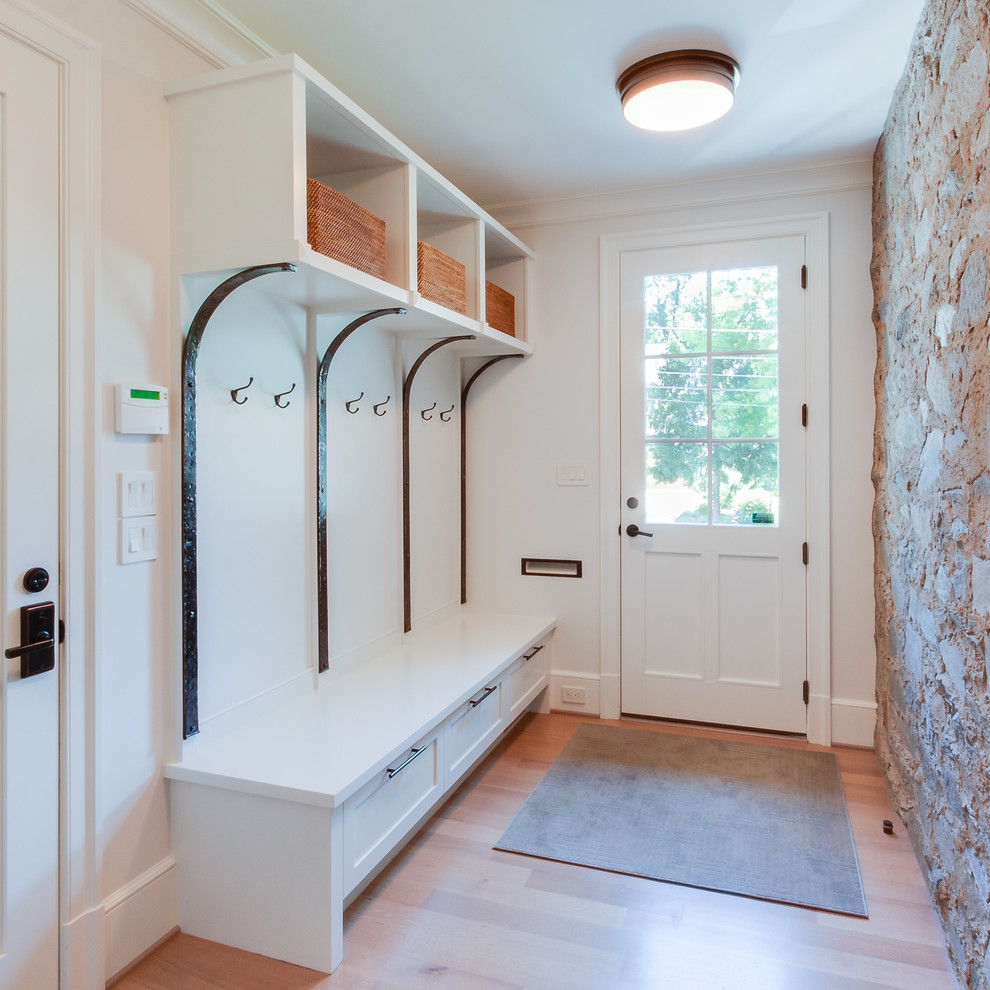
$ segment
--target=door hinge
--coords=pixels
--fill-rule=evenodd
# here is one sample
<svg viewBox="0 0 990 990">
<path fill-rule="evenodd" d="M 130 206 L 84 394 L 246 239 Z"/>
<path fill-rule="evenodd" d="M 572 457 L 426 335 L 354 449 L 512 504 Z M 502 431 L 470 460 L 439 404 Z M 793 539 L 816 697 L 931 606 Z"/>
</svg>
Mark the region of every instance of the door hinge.
<svg viewBox="0 0 990 990">
<path fill-rule="evenodd" d="M 808 680 L 803 681 L 803 701 L 806 706 L 809 704 L 810 698 L 810 685 Z"/>
<path fill-rule="evenodd" d="M 806 290 L 808 279 L 808 269 L 806 264 L 801 266 L 801 288 Z"/>
<path fill-rule="evenodd" d="M 802 545 L 802 561 L 804 565 L 808 565 L 808 543 L 804 542 Z"/>
<path fill-rule="evenodd" d="M 808 424 L 808 408 L 807 404 L 803 404 L 801 412 L 801 425 L 806 428 Z"/>
</svg>

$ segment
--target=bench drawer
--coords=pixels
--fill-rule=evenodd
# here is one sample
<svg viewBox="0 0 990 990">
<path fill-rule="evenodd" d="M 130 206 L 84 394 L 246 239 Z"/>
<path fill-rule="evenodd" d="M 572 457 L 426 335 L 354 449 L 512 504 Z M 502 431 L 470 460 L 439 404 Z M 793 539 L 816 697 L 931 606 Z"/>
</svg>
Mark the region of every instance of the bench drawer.
<svg viewBox="0 0 990 990">
<path fill-rule="evenodd" d="M 393 760 L 388 767 L 345 802 L 343 808 L 344 889 L 347 894 L 398 847 L 406 836 L 443 796 L 440 733 L 434 732 L 410 750 Z"/>
<path fill-rule="evenodd" d="M 502 707 L 503 703 L 501 682 L 497 682 L 488 686 L 469 701 L 446 722 L 444 727 L 445 789 L 450 788 L 472 765 L 498 736 L 503 726 Z"/>
<path fill-rule="evenodd" d="M 546 640 L 527 650 L 506 672 L 503 679 L 506 696 L 507 718 L 511 722 L 530 704 L 547 682 L 549 651 L 549 641 Z"/>
</svg>

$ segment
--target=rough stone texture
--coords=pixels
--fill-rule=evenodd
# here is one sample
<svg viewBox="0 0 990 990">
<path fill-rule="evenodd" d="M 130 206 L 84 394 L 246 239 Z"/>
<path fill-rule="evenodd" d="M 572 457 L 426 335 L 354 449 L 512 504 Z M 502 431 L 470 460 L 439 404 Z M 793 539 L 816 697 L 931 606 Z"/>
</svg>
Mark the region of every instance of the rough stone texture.
<svg viewBox="0 0 990 990">
<path fill-rule="evenodd" d="M 990 633 L 990 262 L 990 5 L 987 0 L 928 0 L 875 157 L 873 277 L 878 344 L 874 530 L 877 550 L 878 756 L 927 875 L 962 986 L 990 989 L 990 702 L 987 673 Z"/>
</svg>

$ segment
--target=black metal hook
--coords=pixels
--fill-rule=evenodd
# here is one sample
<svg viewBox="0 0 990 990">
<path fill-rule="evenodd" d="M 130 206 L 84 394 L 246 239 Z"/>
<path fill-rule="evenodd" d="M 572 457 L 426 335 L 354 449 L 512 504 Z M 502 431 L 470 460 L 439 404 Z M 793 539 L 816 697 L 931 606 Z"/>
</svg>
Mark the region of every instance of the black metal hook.
<svg viewBox="0 0 990 990">
<path fill-rule="evenodd" d="M 285 408 L 291 404 L 288 400 L 283 404 L 280 400 L 285 396 L 291 393 L 296 388 L 296 383 L 293 383 L 289 390 L 283 393 L 275 394 L 274 399 L 276 405 L 280 408 Z"/>
<path fill-rule="evenodd" d="M 427 413 L 436 408 L 438 402 L 434 402 L 431 406 L 426 409 L 421 410 L 421 415 L 424 420 L 430 420 L 433 418 L 431 413 L 428 417 Z"/>
<path fill-rule="evenodd" d="M 247 389 L 253 384 L 253 376 L 251 376 L 247 385 L 230 390 L 231 399 L 237 404 L 245 404 L 248 400 L 248 396 L 241 399 L 237 398 L 238 393 Z"/>
<path fill-rule="evenodd" d="M 453 411 L 455 407 L 455 403 L 450 408 L 439 413 L 440 419 L 444 422 L 448 422 Z"/>
<path fill-rule="evenodd" d="M 351 409 L 351 406 L 361 400 L 364 396 L 364 392 L 362 391 L 357 398 L 348 401 L 344 404 L 348 413 L 355 414 L 359 411 L 359 407 Z"/>
<path fill-rule="evenodd" d="M 385 410 L 379 411 L 379 408 L 384 406 L 390 401 L 391 397 L 390 394 L 384 401 L 373 406 L 373 410 L 376 416 L 383 416 L 387 413 Z"/>
</svg>

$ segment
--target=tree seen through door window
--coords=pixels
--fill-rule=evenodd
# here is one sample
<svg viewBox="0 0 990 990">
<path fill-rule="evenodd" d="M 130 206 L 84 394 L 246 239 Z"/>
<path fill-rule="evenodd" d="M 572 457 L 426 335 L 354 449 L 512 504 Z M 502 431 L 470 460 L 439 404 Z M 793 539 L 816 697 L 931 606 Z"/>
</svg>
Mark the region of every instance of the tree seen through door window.
<svg viewBox="0 0 990 990">
<path fill-rule="evenodd" d="M 777 267 L 765 267 L 649 276 L 644 281 L 645 325 L 645 393 L 647 492 L 647 516 L 650 522 L 776 525 L 778 510 L 778 385 Z"/>
</svg>

